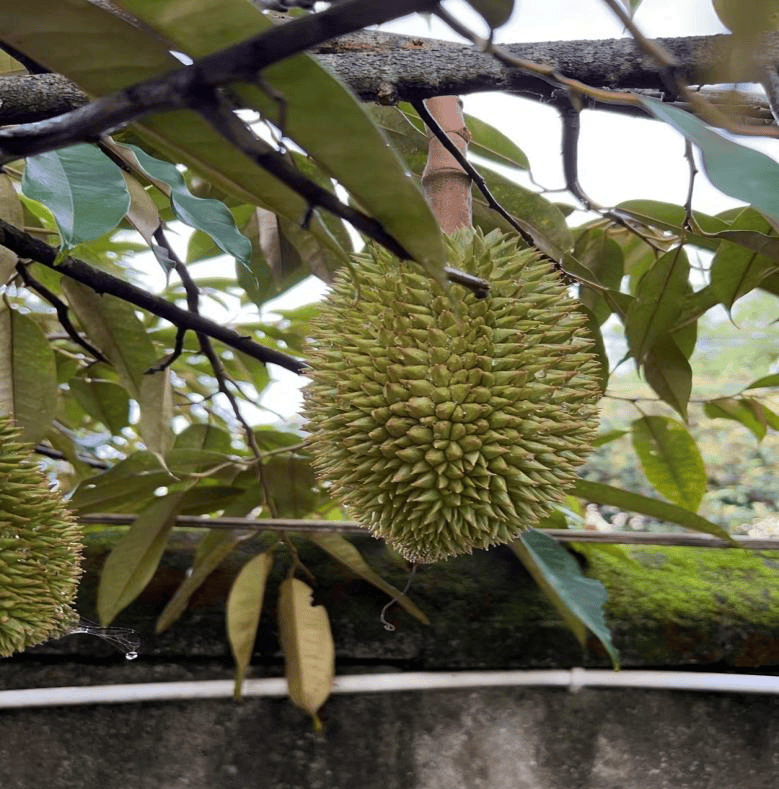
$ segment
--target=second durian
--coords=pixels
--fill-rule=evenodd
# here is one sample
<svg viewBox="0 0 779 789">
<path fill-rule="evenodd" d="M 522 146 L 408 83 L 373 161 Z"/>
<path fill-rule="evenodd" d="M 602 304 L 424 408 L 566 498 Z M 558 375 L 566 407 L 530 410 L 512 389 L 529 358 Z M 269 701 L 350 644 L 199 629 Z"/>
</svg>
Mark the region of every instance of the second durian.
<svg viewBox="0 0 779 789">
<path fill-rule="evenodd" d="M 0 658 L 71 631 L 79 619 L 72 606 L 81 573 L 81 529 L 56 492 L 49 490 L 44 477 L 27 447 L 20 443 L 18 431 L 8 418 L 0 417 Z"/>
<path fill-rule="evenodd" d="M 451 286 L 459 307 L 458 316 L 447 293 L 413 263 L 399 261 L 381 247 L 369 246 L 355 261 L 355 282 L 346 274 L 338 277 L 316 321 L 308 354 L 312 367 L 305 398 L 315 470 L 349 514 L 414 562 L 430 562 L 512 540 L 550 513 L 574 484 L 577 469 L 591 449 L 598 419 L 596 403 L 600 395 L 600 369 L 584 326 L 586 321 L 550 263 L 531 250 L 519 249 L 516 240 L 495 231 L 484 237 L 478 230 L 462 229 L 448 238 L 448 264 L 488 280 L 491 293 L 482 300 L 459 286 Z"/>
</svg>

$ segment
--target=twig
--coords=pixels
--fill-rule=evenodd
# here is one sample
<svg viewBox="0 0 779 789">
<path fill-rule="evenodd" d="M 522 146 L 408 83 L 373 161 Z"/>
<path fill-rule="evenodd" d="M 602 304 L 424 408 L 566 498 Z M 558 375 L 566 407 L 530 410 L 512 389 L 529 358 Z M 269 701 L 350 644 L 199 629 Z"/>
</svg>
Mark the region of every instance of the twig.
<svg viewBox="0 0 779 789">
<path fill-rule="evenodd" d="M 698 171 L 695 161 L 692 143 L 685 138 L 685 157 L 689 166 L 689 180 L 687 196 L 684 204 L 685 216 L 683 228 L 693 232 L 693 208 L 692 204 L 693 198 L 695 178 Z"/>
</svg>

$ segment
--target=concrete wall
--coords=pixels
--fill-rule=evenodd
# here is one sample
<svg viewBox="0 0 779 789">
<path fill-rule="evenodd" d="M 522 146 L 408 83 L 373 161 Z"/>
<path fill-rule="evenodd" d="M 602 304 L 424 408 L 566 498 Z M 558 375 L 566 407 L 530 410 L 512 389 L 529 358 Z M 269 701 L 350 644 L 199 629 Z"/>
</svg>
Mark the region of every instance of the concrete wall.
<svg viewBox="0 0 779 789">
<path fill-rule="evenodd" d="M 307 717 L 284 698 L 147 703 L 0 711 L 0 789 L 245 789 L 714 789 L 775 789 L 779 784 L 779 696 L 656 691 L 494 688 L 483 690 L 434 691 L 332 696 L 323 710 L 324 733 L 315 734 Z M 416 670 L 608 666 L 604 654 L 593 642 L 584 651 L 564 628 L 508 551 L 492 551 L 419 571 L 411 594 L 432 619 L 428 628 L 396 610 L 391 616 L 399 630 L 387 634 L 377 617 L 387 598 L 338 569 L 321 555 L 303 548 L 303 558 L 319 580 L 317 595 L 331 613 L 339 674 Z M 164 634 L 154 635 L 154 620 L 186 570 L 192 553 L 183 546 L 167 555 L 154 583 L 118 622 L 136 627 L 143 641 L 140 658 L 131 662 L 94 637 L 70 636 L 0 662 L 0 689 L 232 678 L 223 624 L 224 593 L 245 557 L 231 558 L 209 581 L 180 622 Z M 696 605 L 704 612 L 631 603 L 612 610 L 611 623 L 626 666 L 775 673 L 779 660 L 779 611 L 772 611 L 771 591 L 779 576 L 758 579 L 753 567 L 745 588 L 729 587 L 729 578 L 745 576 L 726 565 L 720 574 L 711 572 L 711 611 L 698 587 Z M 256 647 L 251 676 L 280 676 L 282 665 L 275 633 L 273 594 L 271 590 Z M 374 542 L 361 544 L 372 565 L 402 586 L 405 573 Z M 81 612 L 92 616 L 96 572 L 106 551 L 92 550 L 80 605 Z M 609 577 L 615 602 L 620 582 Z"/>
<path fill-rule="evenodd" d="M 237 703 L 227 700 L 9 711 L 0 714 L 0 785 L 5 789 L 247 789 L 609 789 L 774 789 L 779 783 L 779 699 L 657 691 L 584 690 L 575 695 L 563 690 L 490 689 L 478 691 L 443 691 L 332 697 L 327 706 L 325 732 L 315 735 L 305 717 L 282 699 L 250 699 Z"/>
</svg>

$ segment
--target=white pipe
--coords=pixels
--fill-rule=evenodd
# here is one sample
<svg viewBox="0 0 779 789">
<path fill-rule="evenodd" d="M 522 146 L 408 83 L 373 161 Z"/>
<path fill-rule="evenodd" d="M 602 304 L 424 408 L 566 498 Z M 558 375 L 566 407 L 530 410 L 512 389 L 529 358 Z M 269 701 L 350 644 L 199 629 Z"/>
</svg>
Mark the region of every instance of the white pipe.
<svg viewBox="0 0 779 789">
<path fill-rule="evenodd" d="M 421 672 L 350 675 L 336 677 L 332 693 L 362 693 L 521 686 L 544 686 L 563 687 L 575 692 L 585 687 L 609 687 L 722 692 L 779 694 L 779 676 L 665 671 L 618 671 L 575 668 L 570 670 Z M 0 709 L 156 701 L 188 700 L 232 697 L 234 688 L 233 680 L 170 682 L 25 689 L 0 691 Z M 248 679 L 243 683 L 243 697 L 278 697 L 287 695 L 287 684 L 284 678 Z"/>
</svg>

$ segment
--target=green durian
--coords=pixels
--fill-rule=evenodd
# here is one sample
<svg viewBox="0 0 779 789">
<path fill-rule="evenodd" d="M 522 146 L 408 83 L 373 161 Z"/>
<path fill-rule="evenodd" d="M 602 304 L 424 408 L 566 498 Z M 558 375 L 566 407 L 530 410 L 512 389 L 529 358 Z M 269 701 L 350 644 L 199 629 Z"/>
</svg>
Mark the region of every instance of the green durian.
<svg viewBox="0 0 779 789">
<path fill-rule="evenodd" d="M 338 276 L 316 319 L 307 355 L 313 368 L 303 395 L 315 471 L 347 512 L 413 562 L 430 562 L 512 540 L 545 517 L 573 486 L 578 468 L 590 450 L 597 426 L 600 372 L 585 325 L 586 319 L 552 265 L 532 250 L 520 249 L 515 239 L 495 231 L 486 236 L 468 227 L 448 237 L 448 264 L 488 280 L 491 292 L 484 300 L 455 284 L 450 295 L 412 263 L 400 261 L 381 247 L 369 245 L 355 260 L 355 281 L 347 273 Z"/>
<path fill-rule="evenodd" d="M 0 417 L 0 656 L 4 657 L 70 631 L 78 623 L 78 616 L 71 607 L 81 573 L 81 529 L 56 492 L 50 490 L 30 451 L 19 441 L 19 433 L 8 418 Z"/>
</svg>

